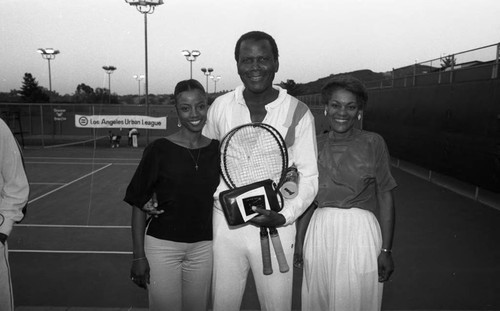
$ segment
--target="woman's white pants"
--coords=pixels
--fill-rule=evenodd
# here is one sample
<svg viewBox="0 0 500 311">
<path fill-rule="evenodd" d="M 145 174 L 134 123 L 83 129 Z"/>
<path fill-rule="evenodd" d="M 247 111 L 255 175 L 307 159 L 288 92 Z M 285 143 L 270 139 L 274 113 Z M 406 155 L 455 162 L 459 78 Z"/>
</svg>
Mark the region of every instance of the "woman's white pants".
<svg viewBox="0 0 500 311">
<path fill-rule="evenodd" d="M 148 287 L 149 301 L 150 310 L 155 311 L 173 310 L 174 311 L 207 311 L 209 302 L 211 281 L 213 257 L 212 250 L 212 241 L 204 241 L 192 243 L 182 243 L 159 239 L 149 236 L 145 236 L 145 251 L 150 267 L 150 283 Z"/>
</svg>

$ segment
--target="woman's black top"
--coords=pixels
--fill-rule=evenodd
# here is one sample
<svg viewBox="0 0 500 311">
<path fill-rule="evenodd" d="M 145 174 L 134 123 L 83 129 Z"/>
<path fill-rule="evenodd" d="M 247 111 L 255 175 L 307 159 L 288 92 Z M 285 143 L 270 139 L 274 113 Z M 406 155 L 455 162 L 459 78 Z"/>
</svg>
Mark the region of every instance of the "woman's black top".
<svg viewBox="0 0 500 311">
<path fill-rule="evenodd" d="M 158 200 L 158 208 L 165 212 L 157 217 L 152 217 L 147 228 L 146 234 L 160 239 L 190 243 L 212 239 L 212 221 L 213 195 L 220 181 L 219 168 L 218 162 L 219 142 L 213 139 L 208 146 L 198 149 L 188 149 L 174 143 L 167 139 L 163 138 L 154 141 L 144 149 L 143 156 L 127 189 L 124 201 L 135 207 L 142 207 L 151 197 L 155 192 Z"/>
</svg>

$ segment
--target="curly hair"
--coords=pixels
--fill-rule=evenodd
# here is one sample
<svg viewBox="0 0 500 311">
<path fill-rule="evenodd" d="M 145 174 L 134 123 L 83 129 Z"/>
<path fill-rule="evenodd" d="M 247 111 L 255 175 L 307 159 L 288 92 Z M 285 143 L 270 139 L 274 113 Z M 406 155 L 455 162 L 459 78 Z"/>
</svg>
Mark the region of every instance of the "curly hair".
<svg viewBox="0 0 500 311">
<path fill-rule="evenodd" d="M 322 104 L 327 105 L 330 98 L 334 91 L 341 89 L 348 91 L 355 95 L 359 106 L 361 110 L 365 108 L 368 100 L 368 94 L 366 88 L 362 82 L 356 78 L 352 76 L 346 75 L 335 77 L 327 82 L 322 88 L 321 92 Z"/>
</svg>

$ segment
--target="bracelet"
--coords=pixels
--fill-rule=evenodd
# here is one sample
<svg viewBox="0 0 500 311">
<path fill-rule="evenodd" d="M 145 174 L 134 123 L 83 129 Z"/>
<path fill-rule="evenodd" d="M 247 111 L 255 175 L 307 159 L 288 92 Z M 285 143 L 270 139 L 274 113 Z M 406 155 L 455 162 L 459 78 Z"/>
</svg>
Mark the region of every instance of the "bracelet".
<svg viewBox="0 0 500 311">
<path fill-rule="evenodd" d="M 388 253 L 392 253 L 392 250 L 390 249 L 381 248 L 381 252 Z"/>
<path fill-rule="evenodd" d="M 141 258 L 136 258 L 131 261 L 137 261 L 142 260 L 147 258 L 145 257 L 139 257 Z"/>
</svg>

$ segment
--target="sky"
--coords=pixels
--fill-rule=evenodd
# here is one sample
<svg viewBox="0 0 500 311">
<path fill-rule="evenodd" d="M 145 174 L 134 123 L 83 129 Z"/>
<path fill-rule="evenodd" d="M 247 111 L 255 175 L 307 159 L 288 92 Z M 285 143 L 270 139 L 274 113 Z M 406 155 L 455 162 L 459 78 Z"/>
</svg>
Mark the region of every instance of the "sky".
<svg viewBox="0 0 500 311">
<path fill-rule="evenodd" d="M 264 31 L 275 37 L 279 50 L 279 70 L 275 78 L 275 83 L 292 79 L 297 83 L 307 83 L 330 75 L 364 69 L 382 72 L 424 61 L 500 42 L 500 1 L 495 0 L 170 0 L 165 0 L 147 19 L 149 78 L 149 94 L 171 94 L 177 82 L 190 78 L 190 64 L 182 54 L 182 50 L 198 50 L 202 53 L 192 64 L 192 76 L 206 86 L 207 81 L 200 68 L 209 67 L 214 69 L 213 74 L 221 77 L 216 86 L 218 91 L 235 89 L 241 82 L 237 73 L 234 52 L 235 43 L 242 34 L 254 30 Z M 83 83 L 94 88 L 108 88 L 108 77 L 102 66 L 114 66 L 118 69 L 111 75 L 111 91 L 121 95 L 144 93 L 144 80 L 139 82 L 132 76 L 145 74 L 144 17 L 134 7 L 121 0 L 0 0 L 0 93 L 21 88 L 24 73 L 31 73 L 42 87 L 49 87 L 48 63 L 37 52 L 37 48 L 53 48 L 61 51 L 51 63 L 52 89 L 62 95 L 74 93 L 78 84 Z M 214 81 L 208 80 L 208 92 L 214 92 Z"/>
</svg>

